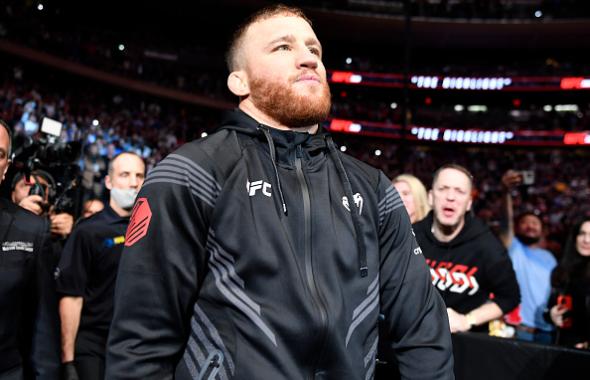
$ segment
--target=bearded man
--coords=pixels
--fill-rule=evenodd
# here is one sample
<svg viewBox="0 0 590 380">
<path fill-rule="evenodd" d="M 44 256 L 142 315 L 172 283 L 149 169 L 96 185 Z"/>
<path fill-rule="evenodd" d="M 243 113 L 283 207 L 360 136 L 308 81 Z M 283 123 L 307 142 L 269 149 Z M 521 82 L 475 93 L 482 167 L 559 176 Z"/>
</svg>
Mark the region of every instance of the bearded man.
<svg viewBox="0 0 590 380">
<path fill-rule="evenodd" d="M 542 217 L 531 212 L 525 212 L 514 218 L 512 195 L 514 189 L 523 184 L 523 175 L 521 171 L 509 170 L 502 176 L 504 211 L 501 226 L 501 239 L 507 249 L 515 271 L 522 297 L 519 307 L 507 320 L 516 328 L 516 338 L 520 340 L 537 342 L 546 344 L 553 343 L 553 336 L 554 328 L 544 317 L 551 291 L 551 273 L 557 265 L 557 261 L 551 252 L 543 248 L 544 238 Z"/>
<path fill-rule="evenodd" d="M 431 285 L 429 271 L 414 238 L 402 201 L 385 174 L 341 153 L 328 133 L 318 126 L 328 117 L 331 103 L 322 56 L 322 47 L 302 10 L 278 5 L 258 11 L 237 30 L 228 53 L 228 88 L 240 98 L 239 108 L 231 113 L 218 132 L 184 146 L 163 160 L 149 175 L 139 195 L 127 235 L 116 288 L 114 317 L 109 335 L 106 379 L 372 379 L 374 374 L 379 315 L 383 315 L 384 340 L 396 351 L 402 377 L 416 379 L 453 379 L 453 362 L 448 322 L 442 300 Z"/>
</svg>

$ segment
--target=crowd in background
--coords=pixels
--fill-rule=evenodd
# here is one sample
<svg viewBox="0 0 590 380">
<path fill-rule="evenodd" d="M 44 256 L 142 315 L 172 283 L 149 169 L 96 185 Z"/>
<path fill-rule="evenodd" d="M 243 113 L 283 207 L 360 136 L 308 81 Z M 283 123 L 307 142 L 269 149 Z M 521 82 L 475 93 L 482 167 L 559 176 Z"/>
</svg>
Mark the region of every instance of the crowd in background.
<svg viewBox="0 0 590 380">
<path fill-rule="evenodd" d="M 44 116 L 63 122 L 62 141 L 82 141 L 83 153 L 79 163 L 86 179 L 84 187 L 94 196 L 100 196 L 106 165 L 113 156 L 122 151 L 133 151 L 145 158 L 148 170 L 169 153 L 184 143 L 200 137 L 217 126 L 220 115 L 219 111 L 187 107 L 156 99 L 143 98 L 132 93 L 95 86 L 92 91 L 83 91 L 92 82 L 81 84 L 55 85 L 65 77 L 51 77 L 45 70 L 38 74 L 25 65 L 5 66 L 0 93 L 0 117 L 14 126 L 16 132 L 34 135 L 39 129 Z M 449 160 L 449 152 L 453 151 L 451 159 L 478 174 L 475 180 L 477 190 L 475 208 L 478 214 L 493 225 L 497 225 L 500 196 L 500 178 L 506 169 L 531 170 L 535 173 L 535 184 L 520 188 L 516 202 L 517 208 L 537 212 L 545 219 L 549 239 L 558 242 L 563 240 L 565 231 L 575 216 L 590 214 L 590 206 L 584 201 L 589 195 L 588 181 L 590 170 L 587 150 L 540 149 L 530 150 L 440 145 L 422 146 L 404 146 L 394 142 L 350 135 L 336 135 L 336 141 L 347 147 L 347 152 L 381 169 L 391 178 L 400 173 L 413 173 L 428 186 L 433 172 L 440 163 Z M 334 105 L 334 116 L 338 118 L 342 109 L 338 102 Z M 376 111 L 372 116 L 381 120 L 388 120 Z M 94 173 L 97 161 L 102 169 Z M 378 156 L 374 154 L 377 149 L 382 153 Z M 587 114 L 582 120 L 590 120 Z"/>
</svg>

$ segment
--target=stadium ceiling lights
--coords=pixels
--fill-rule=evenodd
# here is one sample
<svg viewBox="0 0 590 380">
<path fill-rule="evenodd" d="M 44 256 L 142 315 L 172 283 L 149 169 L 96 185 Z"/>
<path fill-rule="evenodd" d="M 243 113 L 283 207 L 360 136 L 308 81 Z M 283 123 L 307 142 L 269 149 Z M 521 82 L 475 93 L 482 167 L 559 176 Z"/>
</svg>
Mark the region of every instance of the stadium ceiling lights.
<svg viewBox="0 0 590 380">
<path fill-rule="evenodd" d="M 557 104 L 559 105 L 555 105 L 555 111 L 558 112 L 577 112 L 580 110 L 579 109 L 578 105 L 574 104 Z"/>
</svg>

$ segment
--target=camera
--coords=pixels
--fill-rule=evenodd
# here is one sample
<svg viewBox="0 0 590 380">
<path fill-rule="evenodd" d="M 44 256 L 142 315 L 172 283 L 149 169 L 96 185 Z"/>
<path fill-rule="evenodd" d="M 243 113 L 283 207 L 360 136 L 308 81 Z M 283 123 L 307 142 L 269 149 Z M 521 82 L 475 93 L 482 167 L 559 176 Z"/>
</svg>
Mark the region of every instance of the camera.
<svg viewBox="0 0 590 380">
<path fill-rule="evenodd" d="M 77 185 L 80 169 L 76 162 L 81 153 L 81 142 L 60 142 L 59 138 L 63 126 L 61 122 L 44 117 L 42 124 L 40 134 L 35 138 L 25 135 L 19 135 L 15 137 L 14 142 L 15 148 L 12 157 L 12 164 L 15 170 L 23 174 L 28 182 L 33 172 L 42 171 L 49 175 L 42 175 L 48 183 L 47 188 L 37 182 L 30 188 L 29 195 L 39 195 L 48 199 L 48 204 L 53 206 L 56 213 L 64 212 L 75 213 L 75 189 Z"/>
</svg>

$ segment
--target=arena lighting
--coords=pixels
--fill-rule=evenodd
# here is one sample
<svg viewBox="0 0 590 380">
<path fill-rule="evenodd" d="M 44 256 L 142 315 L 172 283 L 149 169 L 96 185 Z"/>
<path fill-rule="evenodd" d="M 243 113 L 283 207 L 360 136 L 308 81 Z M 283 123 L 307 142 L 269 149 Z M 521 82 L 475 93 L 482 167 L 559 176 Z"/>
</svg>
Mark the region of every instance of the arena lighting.
<svg viewBox="0 0 590 380">
<path fill-rule="evenodd" d="M 207 137 L 209 135 L 205 132 L 202 132 L 200 136 L 201 136 L 201 138 Z"/>
<path fill-rule="evenodd" d="M 345 61 L 347 65 L 348 64 L 351 64 L 352 62 L 352 58 L 348 57 L 347 57 Z"/>
<path fill-rule="evenodd" d="M 41 11 L 44 9 L 44 5 L 41 3 L 39 3 L 37 7 L 38 10 Z"/>
<path fill-rule="evenodd" d="M 560 84 L 560 88 L 565 90 L 580 89 L 590 89 L 590 78 L 578 77 L 565 77 L 561 79 Z"/>
<path fill-rule="evenodd" d="M 346 152 L 347 148 L 347 147 L 343 145 L 343 146 L 340 147 L 340 149 L 342 152 Z"/>
<path fill-rule="evenodd" d="M 488 110 L 487 106 L 483 105 L 471 105 L 467 107 L 467 109 L 468 111 L 473 113 L 480 112 L 487 112 Z"/>
<path fill-rule="evenodd" d="M 411 75 L 409 82 L 410 88 L 414 89 L 439 90 L 500 91 L 514 91 L 537 92 L 565 90 L 571 90 L 590 89 L 590 77 L 579 77 L 537 76 L 533 77 L 527 76 L 501 77 L 461 77 L 438 75 Z M 329 81 L 333 83 L 358 84 L 366 86 L 392 88 L 404 88 L 404 75 L 397 73 L 350 72 L 329 70 Z"/>
<path fill-rule="evenodd" d="M 511 78 L 501 77 L 443 77 L 442 84 L 443 89 L 472 90 L 502 90 L 504 87 L 512 84 Z"/>
<path fill-rule="evenodd" d="M 543 108 L 544 111 L 547 112 L 552 112 L 553 108 L 552 105 L 545 105 Z"/>
<path fill-rule="evenodd" d="M 543 15 L 542 11 L 540 10 L 536 10 L 534 14 L 536 18 L 541 18 Z"/>
<path fill-rule="evenodd" d="M 590 132 L 569 132 L 564 134 L 563 143 L 566 145 L 590 145 Z"/>
<path fill-rule="evenodd" d="M 362 82 L 363 78 L 361 75 L 350 72 L 334 71 L 336 72 L 333 72 L 331 77 L 331 81 L 335 83 L 353 83 L 357 84 Z"/>
<path fill-rule="evenodd" d="M 413 127 L 411 130 L 411 134 L 415 136 L 418 140 L 467 143 L 490 144 L 502 144 L 514 138 L 514 133 L 510 131 L 469 130 L 448 129 L 444 129 L 432 127 Z"/>
<path fill-rule="evenodd" d="M 579 109 L 578 105 L 572 104 L 559 104 L 554 106 L 554 108 L 556 112 L 577 112 L 580 110 Z"/>
<path fill-rule="evenodd" d="M 459 104 L 458 104 L 454 106 L 454 110 L 457 112 L 462 112 L 464 110 L 464 106 Z"/>
<path fill-rule="evenodd" d="M 398 104 L 394 102 L 393 101 L 390 105 L 390 108 L 394 110 L 398 107 Z"/>
<path fill-rule="evenodd" d="M 118 46 L 118 50 L 120 51 L 124 51 L 125 49 L 125 48 L 124 44 L 119 44 Z"/>
<path fill-rule="evenodd" d="M 96 119 L 95 118 L 92 122 L 93 127 L 94 126 L 98 126 L 99 125 L 99 121 Z"/>
<path fill-rule="evenodd" d="M 412 76 L 411 79 L 411 83 L 413 84 L 418 88 L 429 88 L 433 89 L 437 88 L 439 78 L 435 76 Z"/>
<path fill-rule="evenodd" d="M 378 149 L 377 150 L 376 149 L 374 153 L 375 155 L 376 156 L 381 156 L 382 152 L 382 151 Z"/>
<path fill-rule="evenodd" d="M 566 147 L 570 146 L 590 148 L 590 131 L 578 132 L 574 133 L 561 130 L 548 130 L 544 131 L 534 130 L 524 130 L 512 131 L 504 130 L 452 129 L 430 126 L 412 126 L 406 130 L 402 125 L 367 121 L 355 121 L 338 119 L 325 122 L 325 127 L 332 132 L 339 133 L 352 133 L 360 135 L 402 141 L 414 141 L 443 144 L 447 143 L 460 144 L 474 144 L 494 146 L 503 145 L 515 146 L 558 147 Z M 360 132 L 352 132 L 350 126 L 355 125 L 360 128 Z"/>
<path fill-rule="evenodd" d="M 336 119 L 332 119 L 329 125 L 329 130 L 339 132 L 360 133 L 362 129 L 361 125 L 348 120 Z"/>
</svg>

